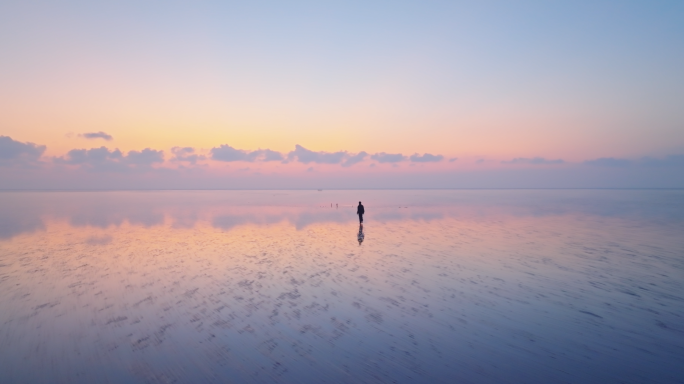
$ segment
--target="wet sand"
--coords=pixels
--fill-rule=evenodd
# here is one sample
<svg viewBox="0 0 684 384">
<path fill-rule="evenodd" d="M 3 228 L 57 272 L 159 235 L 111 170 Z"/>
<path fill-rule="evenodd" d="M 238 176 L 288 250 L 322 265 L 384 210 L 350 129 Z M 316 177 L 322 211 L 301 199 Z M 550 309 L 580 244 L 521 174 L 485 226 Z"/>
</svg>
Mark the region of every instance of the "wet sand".
<svg viewBox="0 0 684 384">
<path fill-rule="evenodd" d="M 683 192 L 643 193 L 502 191 L 482 197 L 473 191 L 338 191 L 333 193 L 296 191 L 243 193 L 207 192 L 0 194 L 0 319 L 0 383 L 181 383 L 186 382 L 325 383 L 526 383 L 684 383 L 684 245 Z M 353 203 L 364 193 L 364 242 L 358 245 L 358 224 Z"/>
</svg>

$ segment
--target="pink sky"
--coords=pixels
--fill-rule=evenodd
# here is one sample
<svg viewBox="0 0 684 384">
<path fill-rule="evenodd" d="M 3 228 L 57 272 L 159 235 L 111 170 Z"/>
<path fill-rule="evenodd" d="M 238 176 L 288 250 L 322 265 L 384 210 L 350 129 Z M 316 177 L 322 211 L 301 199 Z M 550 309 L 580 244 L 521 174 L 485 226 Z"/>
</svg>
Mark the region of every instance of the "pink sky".
<svg viewBox="0 0 684 384">
<path fill-rule="evenodd" d="M 176 188 L 220 188 L 403 187 L 684 187 L 684 115 L 680 109 L 684 94 L 684 31 L 681 4 L 669 2 L 641 3 L 579 2 L 488 6 L 426 3 L 418 7 L 409 2 L 335 5 L 292 4 L 257 7 L 213 3 L 146 6 L 133 2 L 83 7 L 77 3 L 39 4 L 9 1 L 0 8 L 0 188 Z"/>
</svg>

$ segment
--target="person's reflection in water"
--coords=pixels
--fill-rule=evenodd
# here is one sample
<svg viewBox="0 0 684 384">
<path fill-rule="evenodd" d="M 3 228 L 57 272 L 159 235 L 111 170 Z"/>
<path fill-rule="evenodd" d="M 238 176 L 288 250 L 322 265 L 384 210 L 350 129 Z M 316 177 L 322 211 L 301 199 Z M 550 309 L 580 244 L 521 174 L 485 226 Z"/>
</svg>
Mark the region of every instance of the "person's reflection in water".
<svg viewBox="0 0 684 384">
<path fill-rule="evenodd" d="M 360 224 L 359 229 L 359 231 L 357 235 L 357 239 L 359 243 L 360 246 L 364 240 L 365 234 L 364 236 L 363 228 L 363 224 Z"/>
</svg>

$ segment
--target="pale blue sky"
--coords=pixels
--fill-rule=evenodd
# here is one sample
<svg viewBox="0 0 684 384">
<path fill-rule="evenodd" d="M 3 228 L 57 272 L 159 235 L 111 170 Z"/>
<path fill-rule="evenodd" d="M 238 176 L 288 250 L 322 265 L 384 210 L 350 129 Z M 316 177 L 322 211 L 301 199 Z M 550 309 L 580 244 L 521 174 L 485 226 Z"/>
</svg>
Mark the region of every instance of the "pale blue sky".
<svg viewBox="0 0 684 384">
<path fill-rule="evenodd" d="M 182 2 L 155 1 L 77 2 L 4 1 L 0 6 L 0 135 L 45 146 L 44 158 L 64 156 L 70 150 L 102 146 L 77 139 L 87 132 L 102 132 L 115 138 L 103 145 L 126 152 L 148 148 L 169 153 L 173 147 L 191 147 L 208 157 L 210 149 L 225 145 L 248 151 L 267 148 L 286 154 L 299 144 L 309 150 L 442 155 L 455 167 L 484 158 L 496 165 L 517 158 L 561 159 L 571 165 L 602 158 L 638 160 L 647 156 L 658 158 L 684 154 L 684 1 L 502 1 L 244 2 L 208 1 Z"/>
</svg>

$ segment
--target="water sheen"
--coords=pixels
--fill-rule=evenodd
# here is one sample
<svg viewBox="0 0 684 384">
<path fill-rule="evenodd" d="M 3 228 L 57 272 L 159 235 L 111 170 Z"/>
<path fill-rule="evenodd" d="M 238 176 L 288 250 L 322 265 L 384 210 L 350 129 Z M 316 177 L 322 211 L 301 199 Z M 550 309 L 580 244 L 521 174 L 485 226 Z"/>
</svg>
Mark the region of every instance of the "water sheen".
<svg viewBox="0 0 684 384">
<path fill-rule="evenodd" d="M 0 192 L 0 383 L 139 383 L 234 382 L 273 383 L 684 383 L 684 191 L 596 190 L 492 190 L 488 191 L 165 191 L 153 192 Z M 366 208 L 362 237 L 355 212 L 359 199 Z"/>
</svg>

